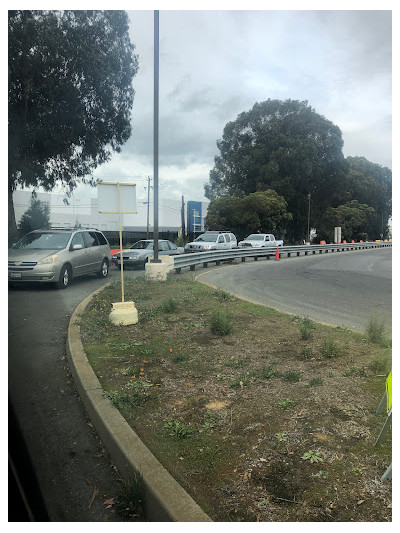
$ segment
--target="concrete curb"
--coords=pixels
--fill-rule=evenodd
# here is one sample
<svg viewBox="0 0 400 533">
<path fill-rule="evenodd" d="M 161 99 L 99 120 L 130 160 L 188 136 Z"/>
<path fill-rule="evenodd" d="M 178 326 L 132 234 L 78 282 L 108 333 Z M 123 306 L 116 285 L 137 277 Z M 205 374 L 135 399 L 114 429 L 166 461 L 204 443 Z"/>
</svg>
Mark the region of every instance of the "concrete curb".
<svg viewBox="0 0 400 533">
<path fill-rule="evenodd" d="M 120 413 L 103 394 L 103 390 L 86 356 L 80 337 L 79 318 L 93 297 L 105 288 L 108 284 L 94 292 L 79 305 L 74 312 L 69 323 L 67 343 L 67 352 L 72 374 L 77 388 L 89 416 L 99 436 L 119 471 L 125 479 L 129 479 L 138 474 L 142 475 L 144 486 L 146 511 L 150 521 L 197 522 L 213 522 L 199 506 L 166 470 L 139 438 Z"/>
</svg>

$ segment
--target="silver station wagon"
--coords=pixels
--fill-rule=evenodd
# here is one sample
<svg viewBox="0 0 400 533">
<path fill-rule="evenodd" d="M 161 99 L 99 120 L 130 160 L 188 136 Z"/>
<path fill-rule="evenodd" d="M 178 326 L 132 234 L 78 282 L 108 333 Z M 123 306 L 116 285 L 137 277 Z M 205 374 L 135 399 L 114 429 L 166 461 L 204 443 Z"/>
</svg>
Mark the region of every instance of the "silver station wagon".
<svg viewBox="0 0 400 533">
<path fill-rule="evenodd" d="M 96 229 L 57 229 L 47 228 L 45 229 L 35 230 L 27 234 L 9 249 L 8 256 L 8 278 L 9 284 L 28 282 L 51 282 L 61 289 L 66 289 L 73 278 L 81 275 L 94 273 L 103 278 L 108 277 L 110 258 L 110 246 L 104 235 Z"/>
</svg>

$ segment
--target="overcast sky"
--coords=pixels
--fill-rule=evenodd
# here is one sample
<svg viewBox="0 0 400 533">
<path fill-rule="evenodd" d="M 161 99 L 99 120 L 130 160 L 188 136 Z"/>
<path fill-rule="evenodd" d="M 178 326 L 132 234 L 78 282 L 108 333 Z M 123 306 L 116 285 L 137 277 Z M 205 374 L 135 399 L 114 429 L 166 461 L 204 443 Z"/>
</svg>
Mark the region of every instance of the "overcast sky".
<svg viewBox="0 0 400 533">
<path fill-rule="evenodd" d="M 338 126 L 343 134 L 345 156 L 363 156 L 375 163 L 392 168 L 391 144 L 392 20 L 390 11 L 313 11 L 277 10 L 225 11 L 204 11 L 160 10 L 159 163 L 160 197 L 179 198 L 183 194 L 186 200 L 204 200 L 204 186 L 218 151 L 216 141 L 221 138 L 225 124 L 235 119 L 239 113 L 249 110 L 254 104 L 269 99 L 284 99 L 306 100 L 319 113 Z M 132 116 L 133 133 L 119 155 L 114 155 L 111 162 L 98 168 L 94 176 L 105 179 L 136 181 L 139 195 L 144 194 L 145 179 L 153 174 L 153 43 L 154 11 L 128 11 L 131 24 L 131 37 L 139 57 L 139 70 L 134 80 L 135 98 Z"/>
<path fill-rule="evenodd" d="M 95 177 L 106 180 L 136 182 L 138 198 L 146 198 L 147 175 L 153 177 L 154 8 L 169 6 L 167 10 L 160 9 L 159 166 L 160 198 L 206 201 L 203 190 L 218 151 L 216 141 L 222 137 L 224 126 L 256 103 L 271 99 L 305 100 L 319 113 L 338 126 L 343 134 L 345 156 L 363 156 L 375 163 L 392 168 L 391 139 L 392 94 L 392 2 L 384 0 L 380 2 L 364 1 L 361 10 L 351 10 L 353 2 L 324 2 L 325 10 L 315 10 L 320 4 L 311 1 L 298 3 L 303 10 L 289 9 L 293 3 L 281 0 L 277 11 L 275 2 L 262 2 L 263 10 L 255 10 L 253 0 L 239 3 L 240 7 L 249 6 L 250 10 L 239 10 L 237 2 L 202 2 L 203 10 L 181 10 L 180 4 L 162 3 L 155 6 L 148 0 L 143 11 L 143 1 L 112 6 L 117 9 L 134 6 L 141 10 L 129 11 L 131 39 L 139 59 L 139 70 L 133 81 L 135 96 L 132 114 L 132 135 L 119 154 L 114 154 L 110 162 L 95 170 Z M 96 189 L 79 187 L 75 195 L 85 206 L 87 198 L 97 196 Z M 111 9 L 98 1 L 84 8 Z M 233 6 L 233 10 L 212 10 L 221 6 Z M 327 11 L 329 4 L 341 9 Z M 76 9 L 82 6 L 70 4 L 69 8 Z M 199 2 L 188 3 L 193 9 Z"/>
</svg>

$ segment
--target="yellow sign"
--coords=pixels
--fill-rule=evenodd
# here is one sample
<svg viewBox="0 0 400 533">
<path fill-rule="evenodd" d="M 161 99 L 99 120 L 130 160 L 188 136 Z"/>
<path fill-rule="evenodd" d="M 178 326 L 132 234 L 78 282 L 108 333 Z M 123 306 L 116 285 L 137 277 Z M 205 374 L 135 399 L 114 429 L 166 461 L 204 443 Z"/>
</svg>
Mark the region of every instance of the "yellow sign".
<svg viewBox="0 0 400 533">
<path fill-rule="evenodd" d="M 387 412 L 389 412 L 392 406 L 392 371 L 390 371 L 389 375 L 386 381 L 386 392 L 387 408 Z"/>
</svg>

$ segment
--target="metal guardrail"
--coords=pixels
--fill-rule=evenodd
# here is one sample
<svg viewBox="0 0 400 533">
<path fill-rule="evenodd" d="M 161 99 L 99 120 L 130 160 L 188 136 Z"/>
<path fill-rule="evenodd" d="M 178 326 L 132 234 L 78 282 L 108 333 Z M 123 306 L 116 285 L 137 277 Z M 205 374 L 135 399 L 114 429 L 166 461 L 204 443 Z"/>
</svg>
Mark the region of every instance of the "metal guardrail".
<svg viewBox="0 0 400 533">
<path fill-rule="evenodd" d="M 192 270 L 195 270 L 196 266 L 201 265 L 205 268 L 211 263 L 220 264 L 221 261 L 232 261 L 240 257 L 243 263 L 249 256 L 256 260 L 261 257 L 266 257 L 267 260 L 276 256 L 277 247 L 269 247 L 267 248 L 235 249 L 231 250 L 220 250 L 190 253 L 173 256 L 174 260 L 174 270 L 179 274 L 182 268 L 188 267 Z M 319 254 L 333 252 L 338 252 L 386 247 L 392 247 L 392 241 L 381 242 L 343 243 L 339 244 L 317 245 L 285 246 L 279 246 L 279 259 L 286 254 L 287 257 L 296 256 L 312 254 Z"/>
</svg>

